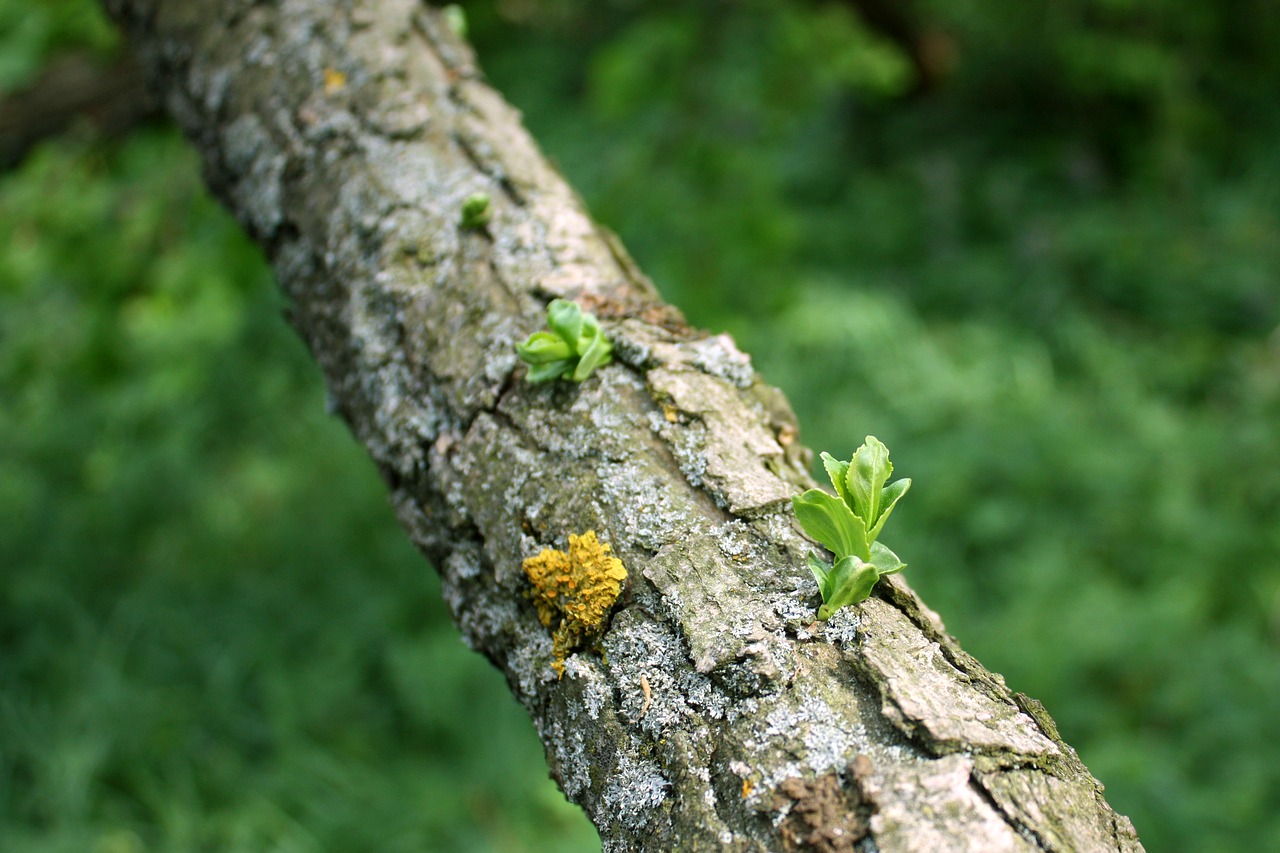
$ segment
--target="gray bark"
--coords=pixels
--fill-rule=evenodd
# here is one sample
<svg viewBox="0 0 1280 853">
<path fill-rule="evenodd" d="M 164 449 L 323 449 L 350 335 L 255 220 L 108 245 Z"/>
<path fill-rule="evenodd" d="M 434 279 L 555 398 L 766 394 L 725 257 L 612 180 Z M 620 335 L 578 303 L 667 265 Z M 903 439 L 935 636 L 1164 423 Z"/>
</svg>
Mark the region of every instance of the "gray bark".
<svg viewBox="0 0 1280 853">
<path fill-rule="evenodd" d="M 605 850 L 1141 850 L 1140 842 L 1041 708 L 963 652 L 902 580 L 882 581 L 872 599 L 815 625 L 818 592 L 803 562 L 813 547 L 794 522 L 788 498 L 812 483 L 793 417 L 781 393 L 763 383 L 730 340 L 688 328 L 540 153 L 513 110 L 483 81 L 469 49 L 417 0 L 107 0 L 130 36 L 165 104 L 200 150 L 211 186 L 263 246 L 291 303 L 290 316 L 324 371 L 333 403 L 383 472 L 402 526 L 443 578 L 444 595 L 464 640 L 499 667 L 538 728 L 554 778 L 598 827 Z M 521 560 L 589 529 L 611 545 L 629 572 L 628 586 L 596 648 L 576 651 L 560 679 L 552 669 L 551 639 L 528 598 Z M 601 318 L 619 358 L 581 384 L 525 384 L 512 345 L 542 325 L 548 299 L 575 298 Z M 483 231 L 460 228 L 461 201 L 475 190 L 491 195 L 495 217 Z"/>
</svg>

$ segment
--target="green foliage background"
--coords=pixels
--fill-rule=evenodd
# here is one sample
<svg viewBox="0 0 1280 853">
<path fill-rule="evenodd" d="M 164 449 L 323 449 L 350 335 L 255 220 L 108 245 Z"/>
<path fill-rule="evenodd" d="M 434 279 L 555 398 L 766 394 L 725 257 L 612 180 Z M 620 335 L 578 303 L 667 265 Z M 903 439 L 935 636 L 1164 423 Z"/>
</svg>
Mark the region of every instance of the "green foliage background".
<svg viewBox="0 0 1280 853">
<path fill-rule="evenodd" d="M 867 432 L 880 436 L 915 487 L 896 515 L 888 543 L 911 564 L 907 576 L 974 654 L 1045 704 L 1152 851 L 1280 849 L 1280 178 L 1280 16 L 1272 3 L 1201 0 L 923 0 L 911 7 L 955 62 L 935 91 L 915 93 L 908 57 L 839 2 L 500 0 L 466 5 L 485 68 L 605 223 L 615 227 L 659 285 L 699 325 L 732 332 L 800 412 L 806 443 L 845 458 Z M 288 329 L 260 255 L 201 191 L 194 156 L 162 126 L 109 142 L 84 129 L 45 144 L 0 184 L 0 848 L 24 851 L 273 850 L 571 851 L 596 848 L 594 833 L 548 782 L 531 728 L 494 671 L 460 645 L 439 604 L 434 577 L 397 533 L 374 470 L 325 407 L 316 371 Z M 112 55 L 117 40 L 89 0 L 0 0 L 0 89 L 23 86 L 61 49 Z"/>
</svg>

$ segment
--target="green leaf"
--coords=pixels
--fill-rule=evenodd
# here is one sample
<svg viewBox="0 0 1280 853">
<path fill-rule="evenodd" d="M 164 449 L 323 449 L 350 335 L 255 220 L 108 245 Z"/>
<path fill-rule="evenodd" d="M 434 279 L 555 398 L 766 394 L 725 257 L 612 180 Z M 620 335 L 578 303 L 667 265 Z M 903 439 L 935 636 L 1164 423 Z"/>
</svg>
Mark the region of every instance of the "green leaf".
<svg viewBox="0 0 1280 853">
<path fill-rule="evenodd" d="M 867 535 L 869 539 L 874 542 L 898 502 L 909 489 L 912 481 L 909 477 L 897 481 L 882 489 L 880 503 L 881 508 L 879 517 Z"/>
<path fill-rule="evenodd" d="M 835 458 L 825 451 L 821 453 L 822 461 L 830 479 L 838 495 L 852 510 L 853 506 L 850 496 L 847 483 L 849 464 Z"/>
<path fill-rule="evenodd" d="M 873 528 L 880 515 L 881 491 L 893 469 L 887 449 L 875 436 L 868 435 L 855 453 L 847 475 L 847 486 L 852 497 L 854 513 L 864 520 L 868 529 Z"/>
<path fill-rule="evenodd" d="M 860 560 L 855 557 L 846 557 L 836 562 L 828 575 L 829 596 L 824 596 L 825 603 L 818 609 L 818 619 L 826 620 L 842 607 L 866 600 L 879 577 L 879 573 L 873 564 Z"/>
<path fill-rule="evenodd" d="M 867 564 L 855 557 L 846 557 L 836 561 L 828 572 L 827 581 L 822 591 L 824 603 L 830 604 L 834 601 L 836 596 L 847 589 L 853 576 L 858 569 Z"/>
<path fill-rule="evenodd" d="M 818 489 L 811 489 L 793 499 L 793 507 L 797 517 L 806 533 L 833 552 L 838 560 L 848 556 L 856 556 L 863 559 L 870 559 L 865 527 L 862 521 L 855 516 L 842 500 Z"/>
<path fill-rule="evenodd" d="M 811 553 L 808 560 L 809 568 L 811 572 L 818 584 L 820 591 L 825 599 L 827 592 L 827 579 L 831 566 L 814 554 Z"/>
<path fill-rule="evenodd" d="M 571 377 L 575 381 L 581 382 L 585 379 L 598 367 L 611 362 L 612 345 L 596 327 L 594 336 L 581 355 L 579 362 Z"/>
<path fill-rule="evenodd" d="M 525 362 L 532 365 L 543 364 L 553 361 L 567 359 L 572 355 L 568 344 L 552 333 L 545 331 L 533 333 L 525 342 L 516 345 L 517 355 Z"/>
<path fill-rule="evenodd" d="M 572 360 L 566 359 L 538 365 L 530 365 L 525 381 L 532 383 L 539 383 L 553 380 L 570 371 L 573 364 Z"/>
<path fill-rule="evenodd" d="M 581 309 L 576 302 L 562 299 L 555 299 L 547 307 L 547 324 L 558 336 L 568 344 L 575 354 L 579 352 L 578 348 L 578 342 L 582 332 L 583 319 Z"/>
<path fill-rule="evenodd" d="M 601 335 L 600 327 L 596 318 L 593 314 L 587 313 L 582 314 L 582 323 L 579 335 L 577 351 L 581 353 L 585 352 L 587 346 L 590 340 Z"/>
<path fill-rule="evenodd" d="M 897 573 L 907 566 L 900 560 L 895 553 L 879 542 L 871 544 L 871 565 L 875 566 L 879 576 Z"/>
</svg>

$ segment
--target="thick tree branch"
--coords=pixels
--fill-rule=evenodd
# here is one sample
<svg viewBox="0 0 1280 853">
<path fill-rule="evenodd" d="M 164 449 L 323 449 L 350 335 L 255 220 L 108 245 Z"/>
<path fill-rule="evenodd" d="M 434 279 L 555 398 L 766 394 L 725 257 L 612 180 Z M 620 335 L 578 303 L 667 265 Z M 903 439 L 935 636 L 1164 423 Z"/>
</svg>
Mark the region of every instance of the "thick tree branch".
<svg viewBox="0 0 1280 853">
<path fill-rule="evenodd" d="M 159 114 L 157 106 L 147 91 L 141 70 L 131 57 L 124 57 L 106 68 L 89 56 L 75 54 L 63 57 L 49 65 L 37 80 L 28 87 L 0 98 L 0 170 L 16 167 L 31 149 L 45 139 L 66 130 L 80 120 L 86 121 L 102 133 L 112 135 L 122 133 Z"/>
<path fill-rule="evenodd" d="M 688 329 L 538 151 L 511 107 L 483 82 L 467 47 L 416 0 L 217 0 L 110 0 L 172 113 L 202 152 L 210 184 L 268 251 L 298 327 L 324 371 L 334 403 L 385 475 L 401 523 L 441 573 L 446 599 L 466 640 L 502 670 L 540 732 L 555 779 L 595 822 L 607 850 L 856 850 L 950 850 L 1138 850 L 1140 843 L 1036 702 L 1013 692 L 961 650 L 904 583 L 883 583 L 872 600 L 815 625 L 816 590 L 803 562 L 811 546 L 794 524 L 788 497 L 811 484 L 793 418 L 781 393 L 762 383 L 730 340 Z M 628 588 L 598 646 L 572 654 L 562 679 L 553 672 L 551 638 L 528 600 L 521 560 L 591 528 L 612 546 L 629 571 Z M 580 385 L 523 383 L 512 346 L 542 324 L 544 303 L 554 295 L 577 299 L 603 319 L 620 359 Z M 461 201 L 476 190 L 491 195 L 495 215 L 485 231 L 460 228 Z"/>
</svg>

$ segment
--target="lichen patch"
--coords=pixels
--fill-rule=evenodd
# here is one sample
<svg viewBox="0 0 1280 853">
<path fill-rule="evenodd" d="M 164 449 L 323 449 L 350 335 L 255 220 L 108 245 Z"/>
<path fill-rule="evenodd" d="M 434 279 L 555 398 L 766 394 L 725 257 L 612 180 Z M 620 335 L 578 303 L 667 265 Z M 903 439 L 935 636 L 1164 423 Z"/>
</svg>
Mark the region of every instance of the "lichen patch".
<svg viewBox="0 0 1280 853">
<path fill-rule="evenodd" d="M 562 677 L 565 658 L 573 651 L 587 646 L 598 636 L 605 618 L 620 595 L 627 573 L 620 560 L 612 556 L 609 544 L 599 542 L 592 529 L 581 535 L 570 535 L 568 552 L 548 548 L 523 561 L 522 567 L 533 588 L 528 593 L 544 626 L 553 628 L 553 669 Z"/>
</svg>

